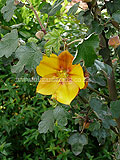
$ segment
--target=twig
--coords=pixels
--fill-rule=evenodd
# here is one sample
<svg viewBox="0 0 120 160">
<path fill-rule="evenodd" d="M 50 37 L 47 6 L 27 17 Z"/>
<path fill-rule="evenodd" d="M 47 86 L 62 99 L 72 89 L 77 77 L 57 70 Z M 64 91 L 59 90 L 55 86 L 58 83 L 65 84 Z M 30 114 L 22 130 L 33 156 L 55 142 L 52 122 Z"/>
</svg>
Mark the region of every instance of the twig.
<svg viewBox="0 0 120 160">
<path fill-rule="evenodd" d="M 34 13 L 41 27 L 42 31 L 46 34 L 46 30 L 42 24 L 40 19 L 38 15 L 36 10 L 34 8 L 32 4 L 29 0 L 26 0 L 26 3 L 27 1 L 30 5 L 30 8 L 29 6 L 25 4 L 25 6 L 31 9 L 32 9 L 32 10 Z"/>
<path fill-rule="evenodd" d="M 75 40 L 65 45 L 67 45 L 68 46 L 76 42 L 81 42 L 82 44 L 83 40 L 79 39 L 78 39 L 76 40 Z"/>
<path fill-rule="evenodd" d="M 45 31 L 46 29 L 48 24 L 49 18 L 49 17 L 48 15 L 47 22 L 45 27 Z"/>
<path fill-rule="evenodd" d="M 84 102 L 82 103 L 88 104 L 89 103 L 87 99 L 81 96 L 78 97 Z"/>
<path fill-rule="evenodd" d="M 115 129 L 117 128 L 115 128 L 111 126 L 112 127 L 110 127 L 112 131 L 120 137 L 120 135 L 118 131 Z"/>
<path fill-rule="evenodd" d="M 88 86 L 87 88 L 92 91 L 105 98 L 106 99 L 111 101 L 111 99 L 107 96 L 103 94 L 102 94 L 98 91 L 93 88 L 92 88 Z"/>
<path fill-rule="evenodd" d="M 4 29 L 5 30 L 11 31 L 11 27 L 1 25 L 0 28 Z"/>
</svg>

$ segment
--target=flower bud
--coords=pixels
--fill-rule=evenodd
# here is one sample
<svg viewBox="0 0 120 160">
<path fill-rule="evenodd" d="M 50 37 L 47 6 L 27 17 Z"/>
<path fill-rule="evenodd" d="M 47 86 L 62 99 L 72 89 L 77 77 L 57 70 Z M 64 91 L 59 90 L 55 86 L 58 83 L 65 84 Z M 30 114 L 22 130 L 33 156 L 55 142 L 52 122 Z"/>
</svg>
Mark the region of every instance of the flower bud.
<svg viewBox="0 0 120 160">
<path fill-rule="evenodd" d="M 35 35 L 37 38 L 41 40 L 43 38 L 44 34 L 44 32 L 42 31 L 38 31 Z"/>
<path fill-rule="evenodd" d="M 120 45 L 120 41 L 119 36 L 114 36 L 116 37 L 111 37 L 108 42 L 108 45 L 113 47 L 114 49 L 118 47 Z"/>
<path fill-rule="evenodd" d="M 14 0 L 14 5 L 17 5 L 21 2 L 19 0 Z"/>
</svg>

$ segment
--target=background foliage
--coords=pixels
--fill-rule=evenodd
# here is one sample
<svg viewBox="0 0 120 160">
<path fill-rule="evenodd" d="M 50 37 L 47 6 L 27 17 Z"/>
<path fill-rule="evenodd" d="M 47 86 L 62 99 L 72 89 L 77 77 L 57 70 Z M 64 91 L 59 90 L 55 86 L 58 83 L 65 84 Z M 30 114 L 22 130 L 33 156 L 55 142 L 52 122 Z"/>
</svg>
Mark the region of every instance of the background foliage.
<svg viewBox="0 0 120 160">
<path fill-rule="evenodd" d="M 70 159 L 97 160 L 105 160 L 120 159 L 119 129 L 120 105 L 120 75 L 119 67 L 120 45 L 117 49 L 107 45 L 110 37 L 119 36 L 120 12 L 120 0 L 115 0 L 105 1 L 101 0 L 97 1 L 93 0 L 87 3 L 88 9 L 81 9 L 82 5 L 80 1 L 60 0 L 49 1 L 35 0 L 27 1 L 0 0 L 0 72 L 1 72 L 0 79 L 0 122 L 0 159 L 7 160 L 24 160 L 40 159 L 44 160 L 51 159 L 62 159 L 66 160 Z M 85 90 L 81 90 L 78 95 L 69 106 L 64 105 L 50 99 L 50 96 L 44 96 L 36 93 L 36 88 L 39 78 L 36 74 L 35 68 L 39 63 L 44 53 L 49 56 L 52 52 L 58 54 L 66 48 L 75 56 L 73 64 L 80 63 L 86 67 L 89 74 L 89 85 Z M 114 75 L 115 77 L 115 87 L 114 84 Z M 36 12 L 39 17 L 36 18 Z M 112 90 L 109 86 L 113 86 Z M 69 10 L 68 6 L 72 7 Z"/>
</svg>

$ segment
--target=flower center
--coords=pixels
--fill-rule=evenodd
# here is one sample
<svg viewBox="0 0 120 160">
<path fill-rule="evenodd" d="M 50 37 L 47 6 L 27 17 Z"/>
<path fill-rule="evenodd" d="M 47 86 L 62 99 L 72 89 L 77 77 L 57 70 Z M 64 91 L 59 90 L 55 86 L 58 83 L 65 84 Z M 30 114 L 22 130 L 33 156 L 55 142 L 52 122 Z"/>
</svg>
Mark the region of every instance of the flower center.
<svg viewBox="0 0 120 160">
<path fill-rule="evenodd" d="M 59 72 L 58 70 L 57 76 L 60 78 L 65 78 L 65 80 L 68 76 L 68 72 L 67 74 L 66 70 L 60 70 Z"/>
</svg>

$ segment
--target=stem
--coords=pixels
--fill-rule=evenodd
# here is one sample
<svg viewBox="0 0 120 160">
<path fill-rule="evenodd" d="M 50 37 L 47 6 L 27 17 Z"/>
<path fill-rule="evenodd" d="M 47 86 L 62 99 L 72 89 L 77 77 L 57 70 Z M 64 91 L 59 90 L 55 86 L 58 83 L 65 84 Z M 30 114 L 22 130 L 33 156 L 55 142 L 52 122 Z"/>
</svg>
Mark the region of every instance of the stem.
<svg viewBox="0 0 120 160">
<path fill-rule="evenodd" d="M 111 22 L 112 18 L 112 17 L 109 19 L 108 20 L 105 24 L 104 22 L 104 26 L 108 25 L 107 24 Z"/>
<path fill-rule="evenodd" d="M 88 100 L 85 98 L 81 96 L 78 97 L 84 102 L 82 103 L 89 104 Z"/>
<path fill-rule="evenodd" d="M 40 25 L 42 30 L 44 33 L 45 34 L 46 34 L 46 30 L 42 24 L 40 19 L 38 15 L 36 10 L 34 8 L 32 4 L 29 0 L 26 0 L 26 3 L 27 1 L 30 5 L 30 8 L 29 6 L 25 4 L 26 7 L 32 9 L 32 10 L 34 13 Z"/>
<path fill-rule="evenodd" d="M 106 99 L 111 101 L 110 97 L 106 96 L 107 95 L 102 94 L 98 91 L 93 88 L 92 88 L 88 86 L 87 88 L 92 91 L 105 98 Z"/>
<path fill-rule="evenodd" d="M 45 28 L 45 30 L 46 30 L 48 23 L 49 19 L 49 15 L 47 21 Z"/>
<path fill-rule="evenodd" d="M 11 27 L 1 25 L 0 28 L 4 29 L 5 30 L 11 31 Z"/>
<path fill-rule="evenodd" d="M 116 101 L 117 99 L 117 93 L 115 81 L 113 69 L 112 72 L 110 76 L 111 77 L 107 77 L 107 81 L 109 93 L 109 97 L 112 101 Z M 112 62 L 110 56 L 110 51 L 109 53 L 107 61 L 104 57 L 105 56 L 102 56 L 104 63 L 108 64 L 109 65 L 113 68 L 112 66 Z M 102 36 L 104 37 L 106 43 L 106 47 L 109 49 L 108 45 L 108 41 L 105 36 L 105 34 L 106 33 L 102 32 Z M 116 120 L 118 126 L 119 132 L 120 130 L 120 117 L 117 119 Z"/>
<path fill-rule="evenodd" d="M 117 100 L 117 93 L 115 81 L 113 69 L 112 72 L 110 76 L 108 77 L 107 78 L 107 82 L 108 86 L 109 94 L 110 99 L 113 101 Z M 102 56 L 104 63 L 107 64 L 113 68 L 112 65 L 112 63 L 110 55 L 110 51 L 108 52 L 108 56 L 107 61 L 104 56 Z M 102 36 L 103 36 L 106 43 L 106 49 L 107 47 L 109 51 L 108 42 L 108 41 L 105 36 L 105 34 L 103 31 Z"/>
<path fill-rule="evenodd" d="M 67 44 L 67 46 L 68 46 L 76 42 L 81 42 L 82 44 L 83 40 L 79 39 L 78 39 L 76 40 L 75 40 Z"/>
</svg>

